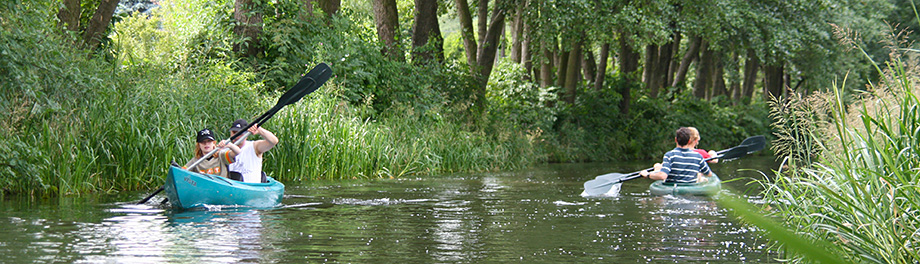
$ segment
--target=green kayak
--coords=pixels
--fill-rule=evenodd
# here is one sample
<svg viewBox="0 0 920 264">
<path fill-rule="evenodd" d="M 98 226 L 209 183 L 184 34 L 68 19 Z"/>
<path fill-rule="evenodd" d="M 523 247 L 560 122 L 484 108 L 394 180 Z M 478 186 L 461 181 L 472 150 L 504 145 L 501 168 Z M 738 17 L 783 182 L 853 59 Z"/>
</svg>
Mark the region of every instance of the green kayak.
<svg viewBox="0 0 920 264">
<path fill-rule="evenodd" d="M 659 180 L 652 183 L 649 188 L 652 195 L 697 195 L 710 196 L 718 193 L 721 189 L 721 181 L 717 175 L 713 174 L 706 183 L 664 183 L 663 181 Z"/>
</svg>

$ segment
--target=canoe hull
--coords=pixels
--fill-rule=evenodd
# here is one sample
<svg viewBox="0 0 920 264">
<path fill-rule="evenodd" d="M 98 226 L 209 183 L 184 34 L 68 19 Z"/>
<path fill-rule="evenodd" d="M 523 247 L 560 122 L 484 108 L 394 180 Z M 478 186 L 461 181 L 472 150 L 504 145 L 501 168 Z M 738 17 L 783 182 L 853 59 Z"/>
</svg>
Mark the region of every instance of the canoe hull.
<svg viewBox="0 0 920 264">
<path fill-rule="evenodd" d="M 235 205 L 251 207 L 274 207 L 280 204 L 284 193 L 284 185 L 268 176 L 268 183 L 246 183 L 227 179 L 222 177 L 192 172 L 172 166 L 169 169 L 164 189 L 171 205 L 175 208 L 184 209 L 199 207 L 206 205 Z"/>
<path fill-rule="evenodd" d="M 721 180 L 714 174 L 707 182 L 700 184 L 691 183 L 685 184 L 666 184 L 662 181 L 654 181 L 649 188 L 652 195 L 692 195 L 711 196 L 717 194 L 721 189 Z"/>
</svg>

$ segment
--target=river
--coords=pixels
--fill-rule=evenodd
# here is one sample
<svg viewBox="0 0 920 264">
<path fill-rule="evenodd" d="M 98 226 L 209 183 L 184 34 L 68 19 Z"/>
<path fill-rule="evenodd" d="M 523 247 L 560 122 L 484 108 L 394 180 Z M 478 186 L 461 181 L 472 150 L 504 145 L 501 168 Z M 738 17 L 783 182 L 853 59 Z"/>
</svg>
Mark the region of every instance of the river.
<svg viewBox="0 0 920 264">
<path fill-rule="evenodd" d="M 288 184 L 282 206 L 274 209 L 220 208 L 179 212 L 149 204 L 133 205 L 148 193 L 97 194 L 40 200 L 23 197 L 5 197 L 0 208 L 0 263 L 155 263 L 170 262 L 193 263 L 318 263 L 484 263 L 507 262 L 536 263 L 637 263 L 656 262 L 755 263 L 774 262 L 775 255 L 768 247 L 769 242 L 752 228 L 743 225 L 707 197 L 657 197 L 648 194 L 649 180 L 641 178 L 624 183 L 618 197 L 581 198 L 582 184 L 598 175 L 613 172 L 627 173 L 651 166 L 650 162 L 632 163 L 549 164 L 515 172 L 450 174 L 385 180 Z M 723 184 L 739 193 L 749 189 L 747 177 L 763 177 L 756 169 L 769 174 L 777 165 L 771 157 L 748 157 L 711 166 L 724 181 L 740 179 Z"/>
</svg>

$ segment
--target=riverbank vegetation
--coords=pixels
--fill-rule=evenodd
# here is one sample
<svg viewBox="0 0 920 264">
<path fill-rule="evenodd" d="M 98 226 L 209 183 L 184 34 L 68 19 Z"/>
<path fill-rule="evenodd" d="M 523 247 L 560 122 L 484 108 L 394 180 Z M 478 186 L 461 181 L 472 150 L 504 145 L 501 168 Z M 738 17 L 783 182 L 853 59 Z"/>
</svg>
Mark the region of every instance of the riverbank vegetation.
<svg viewBox="0 0 920 264">
<path fill-rule="evenodd" d="M 461 171 L 512 170 L 543 162 L 579 162 L 654 158 L 673 146 L 670 133 L 678 126 L 697 126 L 703 134 L 702 148 L 717 149 L 731 146 L 750 135 L 770 133 L 766 96 L 819 91 L 844 69 L 851 69 L 854 80 L 874 80 L 875 75 L 831 36 L 831 21 L 844 28 L 877 29 L 891 4 L 882 0 L 876 5 L 810 5 L 810 0 L 780 8 L 769 2 L 623 3 L 616 1 L 437 1 L 433 0 L 313 1 L 156 1 L 156 5 L 133 9 L 109 0 L 91 2 L 45 0 L 1 3 L 0 10 L 0 178 L 1 192 L 44 196 L 157 188 L 171 160 L 182 163 L 191 157 L 194 132 L 206 126 L 222 133 L 233 119 L 258 116 L 276 102 L 277 96 L 317 63 L 328 62 L 336 74 L 321 90 L 284 109 L 264 126 L 278 135 L 282 143 L 270 152 L 264 169 L 284 183 L 316 179 L 374 178 Z M 876 36 L 866 33 L 861 42 L 874 45 Z M 856 81 L 841 88 L 847 91 L 863 87 Z M 720 10 L 718 17 L 702 10 Z"/>
<path fill-rule="evenodd" d="M 796 232 L 810 239 L 831 242 L 828 250 L 855 263 L 916 263 L 920 258 L 920 227 L 918 205 L 920 201 L 920 170 L 920 144 L 920 107 L 918 81 L 917 54 L 913 50 L 894 49 L 892 61 L 887 66 L 880 68 L 884 75 L 864 93 L 846 95 L 841 85 L 831 91 L 793 98 L 774 107 L 778 139 L 774 148 L 789 166 L 780 171 L 777 178 L 762 182 L 766 189 L 765 198 L 771 205 L 768 212 L 782 218 Z M 796 259 L 802 255 L 789 254 L 790 259 Z"/>
</svg>

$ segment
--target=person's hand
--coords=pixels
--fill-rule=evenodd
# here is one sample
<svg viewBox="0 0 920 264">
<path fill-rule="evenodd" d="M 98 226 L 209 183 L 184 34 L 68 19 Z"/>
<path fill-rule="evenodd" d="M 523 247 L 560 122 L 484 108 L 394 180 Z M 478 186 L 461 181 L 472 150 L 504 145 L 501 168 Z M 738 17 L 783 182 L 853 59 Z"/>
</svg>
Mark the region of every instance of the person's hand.
<svg viewBox="0 0 920 264">
<path fill-rule="evenodd" d="M 653 167 L 654 169 L 654 171 L 660 171 L 662 168 L 662 164 L 660 163 L 655 163 Z"/>
<path fill-rule="evenodd" d="M 226 146 L 229 142 L 229 140 L 227 139 L 220 141 L 217 145 L 218 148 L 222 148 Z"/>
<path fill-rule="evenodd" d="M 645 177 L 647 178 L 649 174 L 650 173 L 646 170 L 641 170 L 639 173 L 640 176 Z"/>
<path fill-rule="evenodd" d="M 254 125 L 249 128 L 249 132 L 253 135 L 259 135 L 261 130 L 259 126 L 258 125 Z"/>
</svg>

